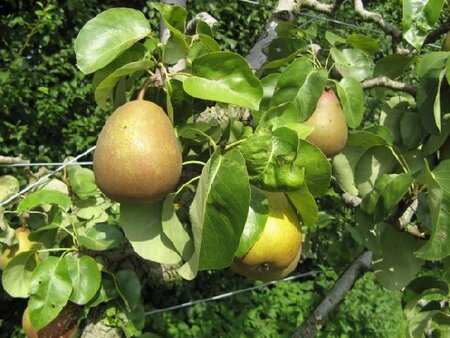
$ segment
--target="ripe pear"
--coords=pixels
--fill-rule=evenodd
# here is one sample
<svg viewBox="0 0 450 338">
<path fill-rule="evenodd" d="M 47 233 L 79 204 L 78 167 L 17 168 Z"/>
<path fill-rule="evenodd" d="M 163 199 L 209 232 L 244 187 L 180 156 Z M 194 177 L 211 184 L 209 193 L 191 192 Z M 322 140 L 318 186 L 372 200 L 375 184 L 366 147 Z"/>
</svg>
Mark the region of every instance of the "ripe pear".
<svg viewBox="0 0 450 338">
<path fill-rule="evenodd" d="M 32 324 L 29 315 L 28 311 L 28 307 L 24 310 L 22 318 L 22 326 L 24 330 L 25 334 L 27 338 L 38 338 L 38 331 Z"/>
<path fill-rule="evenodd" d="M 283 278 L 292 272 L 297 266 L 301 253 L 301 247 L 302 235 L 299 221 L 296 213 L 283 193 L 274 193 L 264 192 L 269 202 L 268 217 L 265 226 L 259 238 L 246 254 L 241 259 L 237 259 L 231 264 L 231 269 L 238 274 L 254 279 L 265 281 Z"/>
<path fill-rule="evenodd" d="M 330 157 L 340 152 L 344 147 L 347 141 L 348 135 L 348 129 L 345 116 L 342 111 L 339 101 L 334 92 L 330 89 L 324 90 L 317 103 L 315 110 L 305 123 L 307 125 L 313 126 L 314 130 L 307 136 L 306 140 L 316 145 L 326 156 Z"/>
<path fill-rule="evenodd" d="M 5 248 L 1 251 L 0 256 L 0 270 L 4 270 L 9 262 L 10 262 L 12 258 L 23 252 L 30 251 L 34 243 L 34 242 L 30 241 L 28 237 L 30 232 L 26 227 L 20 227 L 15 230 L 15 235 L 18 243 L 11 247 Z"/>
<path fill-rule="evenodd" d="M 93 168 L 96 182 L 100 190 L 107 196 L 116 202 L 135 203 L 151 203 L 160 200 L 174 190 L 181 176 L 182 162 L 181 150 L 171 122 L 161 107 L 151 102 L 143 100 L 136 100 L 128 102 L 116 109 L 106 122 L 98 138 L 93 160 Z"/>
</svg>

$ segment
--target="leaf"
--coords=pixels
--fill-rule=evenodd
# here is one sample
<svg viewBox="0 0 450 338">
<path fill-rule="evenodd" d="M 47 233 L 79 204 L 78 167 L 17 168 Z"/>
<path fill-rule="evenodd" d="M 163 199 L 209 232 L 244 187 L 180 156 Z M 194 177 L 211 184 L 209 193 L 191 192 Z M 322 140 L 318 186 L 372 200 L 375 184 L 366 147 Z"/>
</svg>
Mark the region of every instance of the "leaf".
<svg viewBox="0 0 450 338">
<path fill-rule="evenodd" d="M 362 52 L 356 49 L 349 49 L 339 50 L 335 48 L 331 48 L 331 56 L 335 63 L 336 69 L 340 72 L 343 77 L 353 77 L 358 81 L 362 81 L 366 79 L 372 75 L 374 66 L 373 61 L 366 55 Z"/>
<path fill-rule="evenodd" d="M 123 305 L 119 303 L 115 308 L 117 312 L 117 316 L 121 321 L 120 326 L 123 330 L 126 337 L 135 337 L 139 336 L 144 337 L 141 333 L 144 328 L 145 324 L 145 315 L 146 317 L 144 306 L 141 302 L 131 311 L 130 311 L 123 307 Z"/>
<path fill-rule="evenodd" d="M 88 74 L 102 68 L 108 64 L 139 40 L 150 34 L 150 28 L 149 23 L 142 12 L 129 8 L 111 8 L 99 14 L 94 18 L 87 22 L 80 31 L 75 42 L 75 51 L 77 59 L 77 66 L 84 74 Z"/>
<path fill-rule="evenodd" d="M 145 53 L 147 52 L 146 48 L 141 44 L 135 44 L 116 59 L 105 67 L 99 70 L 94 74 L 93 85 L 96 103 L 105 110 L 107 107 L 107 101 L 112 95 L 114 87 L 116 86 L 119 80 L 127 76 L 129 76 L 139 71 L 146 70 L 154 66 L 154 62 L 149 60 L 144 60 Z"/>
<path fill-rule="evenodd" d="M 96 251 L 102 251 L 107 250 L 114 249 L 119 247 L 125 243 L 125 239 L 123 234 L 120 230 L 113 226 L 104 222 L 95 224 L 87 230 L 86 234 L 79 233 L 78 238 L 79 241 L 85 248 Z"/>
<path fill-rule="evenodd" d="M 360 209 L 358 209 L 355 214 L 355 218 L 357 226 L 357 230 L 360 237 L 364 246 L 375 254 L 380 254 L 382 250 L 381 247 L 381 238 L 383 233 L 387 227 L 391 227 L 392 225 L 383 222 L 377 223 L 374 222 L 373 217 L 371 217 L 365 213 Z"/>
<path fill-rule="evenodd" d="M 178 6 L 174 6 L 169 4 L 161 3 L 152 3 L 152 5 L 162 16 L 164 23 L 171 32 L 177 32 L 181 33 L 184 29 L 185 24 L 187 15 L 185 8 Z"/>
<path fill-rule="evenodd" d="M 395 174 L 383 175 L 378 178 L 375 183 L 375 189 L 368 193 L 364 198 L 362 202 L 361 207 L 364 211 L 373 216 L 375 222 L 380 222 L 394 209 L 402 198 L 408 191 L 415 178 L 408 174 L 404 173 L 402 174 Z"/>
<path fill-rule="evenodd" d="M 95 260 L 89 256 L 85 256 L 77 257 L 73 255 L 65 255 L 64 259 L 67 266 L 68 273 L 71 279 L 73 289 L 69 299 L 70 301 L 79 305 L 85 305 L 94 297 L 100 286 L 101 280 L 101 273 Z"/>
<path fill-rule="evenodd" d="M 364 101 L 365 99 L 363 90 L 361 85 L 356 79 L 349 77 L 345 77 L 338 83 L 336 83 L 339 98 L 347 123 L 350 128 L 354 128 L 358 127 L 361 123 L 363 118 L 364 110 Z"/>
<path fill-rule="evenodd" d="M 314 69 L 309 60 L 305 58 L 299 58 L 290 64 L 281 74 L 272 97 L 271 106 L 274 106 L 289 102 L 293 103 L 299 112 L 300 118 L 299 122 L 303 122 L 311 115 L 315 108 L 318 100 L 326 84 L 327 78 L 327 72 L 323 69 L 318 70 Z"/>
<path fill-rule="evenodd" d="M 256 131 L 265 130 L 271 131 L 283 127 L 291 128 L 297 125 L 301 129 L 312 131 L 313 129 L 312 127 L 299 123 L 301 117 L 300 116 L 299 112 L 296 108 L 292 103 L 286 103 L 280 105 L 269 108 L 261 117 Z M 302 138 L 306 137 L 309 132 L 306 132 L 302 134 L 307 134 Z"/>
<path fill-rule="evenodd" d="M 248 176 L 245 167 L 244 159 L 237 149 L 233 149 L 222 156 L 216 151 L 203 168 L 196 192 L 189 211 L 191 220 L 195 250 L 193 256 L 179 271 L 184 278 L 193 279 L 199 270 L 220 269 L 230 266 L 239 244 L 240 238 L 246 222 L 250 199 L 250 188 Z"/>
<path fill-rule="evenodd" d="M 189 234 L 183 226 L 178 217 L 175 211 L 174 200 L 176 194 L 172 193 L 167 196 L 164 200 L 162 208 L 162 228 L 164 233 L 171 242 L 185 262 L 192 256 L 194 249 L 194 244 L 192 239 Z"/>
<path fill-rule="evenodd" d="M 0 176 L 0 202 L 5 200 L 15 194 L 19 191 L 19 183 L 17 179 L 13 176 L 9 175 L 2 175 L 4 176 Z"/>
<path fill-rule="evenodd" d="M 317 223 L 319 215 L 318 214 L 318 207 L 312 194 L 308 191 L 308 187 L 304 183 L 299 190 L 287 193 L 288 198 L 294 206 L 301 218 L 305 226 L 312 226 Z"/>
<path fill-rule="evenodd" d="M 95 183 L 95 179 L 93 171 L 87 168 L 75 167 L 68 171 L 68 176 L 70 185 L 73 192 L 81 199 L 86 199 L 97 194 L 98 189 Z"/>
<path fill-rule="evenodd" d="M 115 275 L 116 286 L 120 296 L 124 302 L 126 307 L 128 311 L 132 311 L 138 307 L 141 303 L 141 284 L 135 272 L 131 270 L 119 270 Z"/>
<path fill-rule="evenodd" d="M 101 283 L 96 295 L 94 297 L 88 304 L 89 307 L 94 307 L 102 303 L 105 303 L 120 296 L 116 288 L 116 284 L 115 282 L 114 275 L 106 272 L 101 272 Z"/>
<path fill-rule="evenodd" d="M 29 211 L 38 206 L 47 204 L 56 205 L 65 210 L 67 210 L 71 207 L 72 203 L 70 198 L 67 194 L 54 190 L 40 190 L 31 193 L 24 198 L 18 205 L 17 210 L 19 212 Z"/>
<path fill-rule="evenodd" d="M 263 94 L 262 86 L 259 80 L 253 73 L 247 61 L 240 55 L 230 52 L 214 52 L 199 57 L 194 60 L 192 64 L 192 76 L 185 79 L 183 83 L 183 89 L 190 95 L 205 100 L 210 100 L 238 105 L 250 109 L 257 110 Z"/>
<path fill-rule="evenodd" d="M 434 70 L 441 70 L 445 68 L 446 60 L 448 60 L 449 54 L 448 52 L 440 51 L 435 52 L 430 52 L 424 55 L 418 60 L 416 69 L 415 70 L 417 74 L 420 78 L 423 77 L 430 72 Z"/>
<path fill-rule="evenodd" d="M 241 236 L 238 248 L 235 254 L 235 258 L 242 258 L 256 242 L 260 237 L 260 236 L 263 231 L 268 218 L 268 212 L 269 208 L 267 199 L 263 192 L 255 186 L 251 186 L 251 199 L 246 222 Z"/>
<path fill-rule="evenodd" d="M 66 261 L 62 258 L 51 256 L 38 265 L 31 275 L 30 288 L 30 299 L 28 303 L 28 307 L 31 321 L 33 325 L 38 330 L 51 322 L 65 306 L 72 292 L 72 282 L 67 268 Z"/>
<path fill-rule="evenodd" d="M 449 285 L 445 282 L 433 276 L 420 276 L 410 282 L 405 288 L 402 295 L 401 302 L 402 308 L 406 311 L 413 309 L 417 304 L 419 300 L 424 298 L 424 296 L 431 294 L 441 294 L 439 295 L 447 296 L 449 292 Z"/>
<path fill-rule="evenodd" d="M 420 120 L 420 115 L 415 112 L 407 112 L 402 115 L 400 122 L 400 135 L 402 140 L 402 144 L 408 149 L 416 149 L 420 144 L 423 139 L 424 135 L 424 131 L 421 125 Z"/>
<path fill-rule="evenodd" d="M 420 49 L 430 31 L 438 21 L 445 0 L 403 0 L 403 35 L 406 40 L 417 49 Z"/>
<path fill-rule="evenodd" d="M 175 34 L 170 36 L 165 45 L 163 51 L 163 62 L 169 64 L 175 64 L 180 60 L 188 56 L 189 49 L 189 45 L 184 35 L 180 34 Z"/>
<path fill-rule="evenodd" d="M 355 183 L 360 195 L 363 197 L 370 192 L 374 188 L 377 178 L 384 174 L 391 173 L 398 164 L 390 149 L 384 146 L 375 146 L 366 151 L 359 160 L 355 168 Z"/>
<path fill-rule="evenodd" d="M 270 103 L 277 83 L 279 79 L 280 75 L 279 73 L 273 73 L 266 76 L 260 80 L 263 88 L 263 96 L 259 107 L 259 111 L 252 114 L 254 118 L 256 123 L 258 123 L 261 117 L 267 110 L 270 106 Z"/>
<path fill-rule="evenodd" d="M 390 54 L 378 60 L 375 65 L 374 72 L 374 77 L 382 76 L 382 75 L 386 76 L 391 79 L 395 79 L 407 71 L 415 59 L 409 56 L 401 54 Z"/>
<path fill-rule="evenodd" d="M 137 204 L 128 204 L 122 203 L 120 209 L 120 216 L 119 223 L 123 229 L 126 237 L 130 242 L 135 252 L 143 258 L 149 260 L 163 264 L 177 264 L 182 260 L 171 242 L 163 232 L 161 216 L 162 210 L 162 202 L 157 202 L 149 205 Z"/>
<path fill-rule="evenodd" d="M 450 183 L 450 160 L 446 160 L 441 162 L 432 172 L 427 168 L 425 172 L 428 195 L 428 203 L 431 214 L 432 227 L 430 237 L 426 244 L 417 253 L 418 257 L 429 260 L 437 260 L 442 259 L 450 255 Z"/>
<path fill-rule="evenodd" d="M 347 37 L 346 40 L 347 43 L 352 45 L 353 47 L 362 51 L 367 54 L 367 55 L 372 57 L 375 53 L 379 51 L 380 47 L 377 41 L 377 40 L 371 38 L 365 35 L 361 34 L 352 34 Z"/>
<path fill-rule="evenodd" d="M 280 37 L 272 40 L 269 46 L 268 51 L 268 62 L 276 60 L 283 59 L 306 48 L 308 44 L 303 39 L 287 37 Z"/>
<path fill-rule="evenodd" d="M 31 278 L 31 275 L 37 264 L 36 259 L 36 252 L 34 251 L 21 252 L 10 260 L 2 274 L 2 284 L 3 288 L 11 297 L 18 298 L 28 298 L 30 291 L 29 287 Z"/>
<path fill-rule="evenodd" d="M 415 256 L 414 253 L 422 244 L 420 241 L 416 241 L 413 237 L 406 233 L 397 231 L 394 227 L 389 225 L 385 229 L 380 238 L 380 252 L 374 255 L 373 262 L 373 268 L 375 272 L 375 277 L 384 287 L 395 290 L 399 290 L 406 286 L 410 281 L 420 270 L 423 261 Z"/>
<path fill-rule="evenodd" d="M 313 144 L 305 140 L 300 140 L 300 150 L 297 156 L 296 163 L 304 168 L 304 179 L 310 193 L 315 197 L 320 197 L 328 190 L 331 179 L 331 166 L 326 156 Z"/>
<path fill-rule="evenodd" d="M 265 132 L 258 132 L 246 139 L 238 148 L 243 155 L 245 159 L 249 176 L 252 183 L 266 190 L 273 191 L 286 191 L 298 189 L 303 183 L 303 169 L 300 164 L 296 162 L 299 143 L 298 137 L 295 132 L 286 128 L 280 128 L 271 133 Z"/>
</svg>

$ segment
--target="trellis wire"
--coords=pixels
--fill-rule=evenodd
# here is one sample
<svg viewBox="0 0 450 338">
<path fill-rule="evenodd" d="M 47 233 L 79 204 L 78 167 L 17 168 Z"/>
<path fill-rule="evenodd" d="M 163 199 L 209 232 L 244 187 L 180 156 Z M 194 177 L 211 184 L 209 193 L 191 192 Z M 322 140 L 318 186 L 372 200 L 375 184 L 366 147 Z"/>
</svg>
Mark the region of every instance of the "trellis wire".
<svg viewBox="0 0 450 338">
<path fill-rule="evenodd" d="M 56 173 L 62 170 L 66 167 L 72 164 L 76 164 L 75 162 L 79 159 L 87 155 L 92 152 L 95 148 L 95 145 L 84 152 L 80 154 L 73 159 L 63 164 L 53 171 L 43 176 L 35 182 L 27 186 L 23 189 L 21 190 L 17 193 L 11 196 L 7 199 L 1 202 L 0 206 L 4 206 L 12 201 L 16 198 L 27 192 L 46 181 L 48 179 Z"/>
<path fill-rule="evenodd" d="M 146 317 L 158 313 L 172 311 L 183 308 L 188 307 L 201 303 L 219 300 L 243 293 L 255 290 L 271 285 L 281 282 L 287 281 L 291 281 L 297 279 L 306 277 L 315 276 L 322 271 L 311 271 L 309 272 L 295 275 L 291 276 L 281 279 L 268 282 L 258 285 L 225 293 L 217 295 L 212 297 L 196 300 L 191 301 L 177 305 L 165 308 L 152 310 L 145 313 Z"/>
</svg>

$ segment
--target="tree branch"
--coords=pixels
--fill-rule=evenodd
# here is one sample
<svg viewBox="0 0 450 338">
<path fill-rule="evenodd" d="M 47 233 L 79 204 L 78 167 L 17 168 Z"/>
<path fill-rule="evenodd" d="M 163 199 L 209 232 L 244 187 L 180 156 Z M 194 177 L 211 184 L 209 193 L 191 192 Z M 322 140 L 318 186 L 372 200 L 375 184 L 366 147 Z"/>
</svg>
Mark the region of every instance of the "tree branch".
<svg viewBox="0 0 450 338">
<path fill-rule="evenodd" d="M 292 338 L 314 338 L 318 330 L 322 327 L 330 312 L 334 310 L 350 290 L 362 272 L 365 272 L 371 269 L 372 252 L 366 251 L 359 256 L 347 269 L 341 276 L 328 294 L 311 314 L 296 330 Z"/>
<path fill-rule="evenodd" d="M 251 68 L 258 70 L 267 62 L 268 56 L 268 47 L 272 40 L 277 37 L 276 28 L 280 22 L 293 22 L 295 17 L 294 12 L 296 9 L 296 0 L 279 0 L 270 17 L 259 36 L 257 41 L 250 50 L 247 55 L 246 58 Z"/>
<path fill-rule="evenodd" d="M 18 157 L 0 156 L 0 164 L 14 164 L 31 163 L 27 160 L 25 160 L 18 156 Z"/>
<path fill-rule="evenodd" d="M 385 76 L 382 76 L 375 78 L 364 81 L 362 84 L 363 89 L 368 89 L 376 87 L 384 87 L 402 91 L 410 94 L 414 96 L 416 95 L 416 88 L 410 85 L 406 84 L 405 83 L 393 80 Z"/>
<path fill-rule="evenodd" d="M 300 7 L 306 8 L 309 9 L 331 16 L 333 16 L 338 9 L 344 1 L 345 0 L 335 0 L 334 3 L 330 4 L 325 4 L 320 2 L 316 0 L 300 0 Z"/>
<path fill-rule="evenodd" d="M 217 27 L 218 25 L 218 20 L 216 19 L 208 13 L 206 12 L 199 12 L 193 19 L 188 22 L 186 26 L 185 33 L 189 35 L 195 33 L 197 21 L 203 21 L 212 29 Z"/>
<path fill-rule="evenodd" d="M 384 18 L 380 14 L 366 10 L 362 0 L 354 0 L 354 6 L 356 13 L 360 16 L 365 20 L 371 21 L 378 25 L 384 32 L 392 36 L 392 44 L 395 50 L 402 37 L 402 32 L 397 28 L 389 23 L 385 22 Z"/>
<path fill-rule="evenodd" d="M 434 42 L 438 40 L 441 36 L 449 31 L 450 31 L 450 17 L 448 17 L 446 21 L 445 21 L 437 28 L 429 33 L 426 38 L 424 42 L 424 44 L 429 44 Z"/>
</svg>

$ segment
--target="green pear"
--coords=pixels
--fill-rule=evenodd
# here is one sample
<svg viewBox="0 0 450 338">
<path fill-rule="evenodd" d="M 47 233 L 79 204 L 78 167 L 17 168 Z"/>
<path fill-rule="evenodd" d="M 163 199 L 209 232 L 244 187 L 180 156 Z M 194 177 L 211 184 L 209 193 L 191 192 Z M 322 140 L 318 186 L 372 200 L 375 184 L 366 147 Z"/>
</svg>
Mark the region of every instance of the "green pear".
<svg viewBox="0 0 450 338">
<path fill-rule="evenodd" d="M 328 89 L 323 91 L 323 92 L 317 103 L 315 110 L 310 117 L 305 123 L 307 125 L 313 126 L 314 130 L 307 136 L 306 140 L 316 145 L 326 156 L 330 157 L 340 152 L 344 147 L 347 141 L 348 135 L 348 129 L 345 116 L 342 111 L 338 98 L 331 89 Z"/>
<path fill-rule="evenodd" d="M 98 138 L 93 160 L 93 167 L 96 183 L 101 191 L 114 201 L 129 203 L 152 203 L 162 199 L 175 189 L 178 183 L 181 174 L 182 164 L 181 150 L 171 122 L 161 107 L 151 102 L 143 100 L 136 100 L 128 102 L 116 109 L 106 122 Z"/>
</svg>

